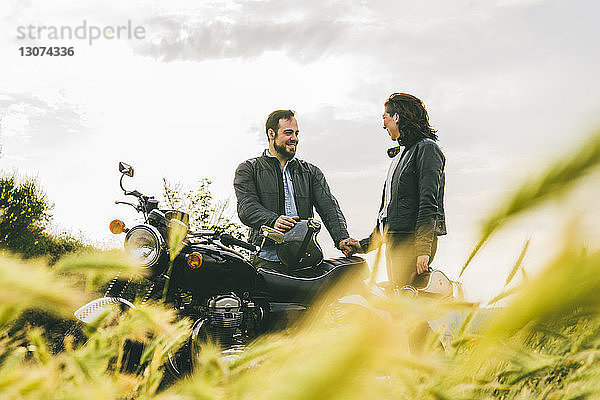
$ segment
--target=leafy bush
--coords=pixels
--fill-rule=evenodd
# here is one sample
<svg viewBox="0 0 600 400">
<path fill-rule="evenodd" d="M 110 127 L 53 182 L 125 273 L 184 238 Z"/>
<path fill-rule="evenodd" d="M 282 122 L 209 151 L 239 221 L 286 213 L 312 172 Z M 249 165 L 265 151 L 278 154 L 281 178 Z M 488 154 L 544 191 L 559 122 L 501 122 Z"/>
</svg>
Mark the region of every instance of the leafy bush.
<svg viewBox="0 0 600 400">
<path fill-rule="evenodd" d="M 32 179 L 19 180 L 14 176 L 5 176 L 0 178 L 0 248 L 20 255 L 26 258 L 32 258 L 46 256 L 50 258 L 51 263 L 55 262 L 61 255 L 86 248 L 81 242 L 67 234 L 55 235 L 47 232 L 47 227 L 51 217 L 50 212 L 51 208 L 44 193 Z"/>
<path fill-rule="evenodd" d="M 190 229 L 195 230 L 211 230 L 215 229 L 228 232 L 239 238 L 246 236 L 249 229 L 243 225 L 232 221 L 232 211 L 228 200 L 220 201 L 215 200 L 210 190 L 211 181 L 206 178 L 201 179 L 198 187 L 190 190 L 184 190 L 180 183 L 173 183 L 163 177 L 163 198 L 166 204 L 170 207 L 188 213 L 190 218 Z"/>
<path fill-rule="evenodd" d="M 45 225 L 49 219 L 49 208 L 44 194 L 38 190 L 33 180 L 18 182 L 14 175 L 0 179 L 0 244 L 11 250 L 23 253 L 25 249 L 29 249 L 34 247 L 43 233 Z"/>
</svg>

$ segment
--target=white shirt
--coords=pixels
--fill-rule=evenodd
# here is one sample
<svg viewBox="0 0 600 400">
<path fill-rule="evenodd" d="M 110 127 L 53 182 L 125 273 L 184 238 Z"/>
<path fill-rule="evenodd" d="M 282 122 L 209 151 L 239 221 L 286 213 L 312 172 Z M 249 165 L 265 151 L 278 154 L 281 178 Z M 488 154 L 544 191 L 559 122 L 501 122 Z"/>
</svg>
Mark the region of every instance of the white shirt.
<svg viewBox="0 0 600 400">
<path fill-rule="evenodd" d="M 388 171 L 384 191 L 384 203 L 382 208 L 378 216 L 379 225 L 382 230 L 384 226 L 383 221 L 387 217 L 389 204 L 390 204 L 392 192 L 392 179 L 395 171 L 401 159 L 404 152 L 400 152 L 393 158 Z"/>
</svg>

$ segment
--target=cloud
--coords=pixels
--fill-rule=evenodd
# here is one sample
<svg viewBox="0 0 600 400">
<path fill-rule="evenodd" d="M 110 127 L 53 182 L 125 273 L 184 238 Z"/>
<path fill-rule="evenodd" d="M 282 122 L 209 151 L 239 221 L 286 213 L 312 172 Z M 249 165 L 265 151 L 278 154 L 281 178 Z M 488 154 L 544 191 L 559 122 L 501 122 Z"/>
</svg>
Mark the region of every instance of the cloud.
<svg viewBox="0 0 600 400">
<path fill-rule="evenodd" d="M 329 54 L 377 55 L 377 61 L 386 66 L 413 66 L 439 68 L 439 60 L 464 66 L 466 60 L 477 61 L 480 56 L 489 63 L 510 61 L 503 58 L 505 52 L 527 47 L 531 24 L 539 23 L 539 16 L 531 12 L 540 1 L 531 1 L 526 4 L 507 1 L 474 3 L 466 0 L 451 0 L 433 5 L 406 1 L 370 3 L 358 1 L 327 1 L 311 0 L 300 3 L 289 0 L 217 2 L 192 9 L 159 13 L 145 21 L 149 40 L 136 48 L 139 54 L 151 56 L 162 61 L 186 60 L 201 61 L 212 59 L 255 58 L 271 51 L 280 51 L 300 63 L 313 62 Z"/>
<path fill-rule="evenodd" d="M 146 23 L 149 41 L 135 48 L 139 54 L 151 56 L 162 61 L 187 60 L 202 61 L 210 59 L 228 59 L 233 58 L 252 59 L 271 51 L 281 51 L 291 58 L 301 63 L 314 61 L 326 55 L 335 49 L 341 41 L 351 35 L 353 27 L 348 21 L 356 7 L 338 1 L 320 2 L 315 1 L 299 3 L 288 1 L 246 2 L 236 3 L 237 7 L 230 8 L 210 6 L 198 9 L 194 13 L 161 15 L 152 17 Z"/>
<path fill-rule="evenodd" d="M 344 116 L 337 112 L 335 106 L 329 105 L 314 111 L 302 114 L 299 118 L 300 138 L 299 151 L 306 155 L 306 159 L 320 160 L 318 164 L 333 171 L 353 171 L 363 176 L 366 170 L 374 167 L 377 171 L 381 165 L 387 165 L 389 160 L 385 152 L 387 148 L 394 145 L 382 128 L 381 117 L 377 114 L 370 116 Z"/>
<path fill-rule="evenodd" d="M 31 153 L 31 149 L 46 151 L 50 148 L 57 146 L 80 134 L 86 130 L 85 119 L 77 106 L 66 101 L 59 95 L 44 96 L 28 93 L 9 93 L 0 95 L 0 117 L 2 121 L 2 133 L 5 140 L 10 141 L 10 146 L 6 147 L 7 154 L 11 149 L 12 145 L 16 147 L 15 152 L 19 153 L 21 149 L 30 149 L 24 153 Z"/>
<path fill-rule="evenodd" d="M 352 102 L 378 102 L 392 90 L 410 91 L 422 97 L 431 108 L 439 110 L 435 116 L 443 127 L 450 126 L 462 143 L 471 139 L 467 129 L 489 128 L 490 121 L 495 119 L 488 136 L 498 143 L 507 139 L 506 131 L 515 131 L 509 138 L 529 138 L 529 147 L 544 137 L 546 130 L 558 125 L 551 120 L 559 116 L 557 109 L 570 114 L 581 113 L 580 99 L 600 89 L 600 81 L 587 79 L 600 64 L 600 53 L 588 51 L 598 30 L 593 19 L 600 7 L 586 0 L 580 8 L 561 2 L 499 0 L 495 2 L 475 2 L 464 0 L 450 0 L 434 4 L 404 1 L 373 3 L 310 0 L 299 4 L 288 1 L 248 1 L 232 3 L 216 3 L 182 11 L 159 12 L 146 23 L 149 40 L 135 49 L 138 53 L 164 61 L 186 60 L 199 62 L 224 59 L 253 60 L 272 52 L 281 53 L 300 64 L 316 63 L 326 57 L 340 61 L 340 69 L 355 71 L 352 81 L 348 81 L 347 89 L 355 98 Z M 534 110 L 544 117 L 528 121 Z M 569 34 L 565 34 L 558 26 L 568 26 Z M 508 118 L 497 121 L 499 111 Z M 460 119 L 462 126 L 452 126 Z"/>
<path fill-rule="evenodd" d="M 0 16 L 0 20 L 1 20 L 7 23 L 22 15 L 23 12 L 28 9 L 32 6 L 32 0 L 6 0 L 3 6 L 3 12 Z"/>
</svg>

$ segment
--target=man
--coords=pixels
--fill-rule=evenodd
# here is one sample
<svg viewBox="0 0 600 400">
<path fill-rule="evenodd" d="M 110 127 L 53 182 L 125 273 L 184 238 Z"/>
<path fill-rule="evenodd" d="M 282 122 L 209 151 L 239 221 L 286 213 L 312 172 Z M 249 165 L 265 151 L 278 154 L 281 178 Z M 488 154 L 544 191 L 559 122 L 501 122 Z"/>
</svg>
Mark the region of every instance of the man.
<svg viewBox="0 0 600 400">
<path fill-rule="evenodd" d="M 389 281 L 397 288 L 411 283 L 414 277 L 427 271 L 436 252 L 438 236 L 446 234 L 445 214 L 443 204 L 445 177 L 444 171 L 445 157 L 436 142 L 438 138 L 436 132 L 429 124 L 428 114 L 422 101 L 414 96 L 404 93 L 393 93 L 384 104 L 383 127 L 394 141 L 398 141 L 399 146 L 388 150 L 388 155 L 393 158 L 386 179 L 376 226 L 372 234 L 358 245 L 354 240 L 349 245 L 357 250 L 367 252 L 379 247 L 382 243 L 386 242 L 386 263 Z"/>
<path fill-rule="evenodd" d="M 260 226 L 266 225 L 282 232 L 289 230 L 301 219 L 313 217 L 315 207 L 338 248 L 348 255 L 353 250 L 348 244 L 349 237 L 344 217 L 337 201 L 332 194 L 323 174 L 317 167 L 303 160 L 295 158 L 299 133 L 298 124 L 292 110 L 275 110 L 268 116 L 265 127 L 268 140 L 268 147 L 261 156 L 247 160 L 240 164 L 235 172 L 234 187 L 238 203 L 237 208 L 240 221 L 251 228 L 249 240 L 258 245 L 260 241 Z M 290 272 L 278 259 L 275 246 L 271 244 L 264 247 L 255 262 L 256 266 L 269 268 L 284 272 Z"/>
</svg>

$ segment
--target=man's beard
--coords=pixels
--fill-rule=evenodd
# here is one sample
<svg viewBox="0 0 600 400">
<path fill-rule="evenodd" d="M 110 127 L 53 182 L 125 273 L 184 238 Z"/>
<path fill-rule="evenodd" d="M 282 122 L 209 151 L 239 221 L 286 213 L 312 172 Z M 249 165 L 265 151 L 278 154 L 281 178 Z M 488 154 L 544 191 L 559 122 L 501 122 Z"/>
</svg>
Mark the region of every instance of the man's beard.
<svg viewBox="0 0 600 400">
<path fill-rule="evenodd" d="M 279 145 L 275 142 L 273 142 L 274 149 L 280 154 L 289 158 L 290 160 L 295 154 L 295 150 L 294 152 L 288 151 L 285 145 Z"/>
</svg>

